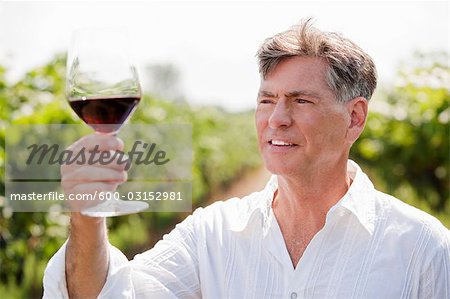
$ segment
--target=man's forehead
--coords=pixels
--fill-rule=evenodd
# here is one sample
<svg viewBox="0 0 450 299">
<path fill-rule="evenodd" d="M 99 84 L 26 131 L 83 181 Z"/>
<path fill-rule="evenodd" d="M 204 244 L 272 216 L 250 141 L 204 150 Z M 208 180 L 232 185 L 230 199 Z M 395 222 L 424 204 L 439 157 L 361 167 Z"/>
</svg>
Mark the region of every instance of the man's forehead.
<svg viewBox="0 0 450 299">
<path fill-rule="evenodd" d="M 327 65 L 328 64 L 321 59 L 308 57 L 293 57 L 282 61 L 277 65 L 265 76 L 260 76 L 260 88 L 259 86 L 258 96 L 265 96 L 278 97 L 284 94 L 286 97 L 293 96 L 300 96 L 300 95 L 320 98 L 329 94 L 331 92 L 334 96 L 334 93 L 329 86 L 326 79 L 328 69 Z"/>
</svg>

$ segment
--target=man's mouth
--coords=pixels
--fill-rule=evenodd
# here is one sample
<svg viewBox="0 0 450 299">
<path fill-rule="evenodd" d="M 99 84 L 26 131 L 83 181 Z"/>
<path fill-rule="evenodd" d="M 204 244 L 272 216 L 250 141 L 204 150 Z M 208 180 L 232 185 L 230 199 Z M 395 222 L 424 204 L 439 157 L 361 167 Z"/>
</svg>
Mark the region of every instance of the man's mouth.
<svg viewBox="0 0 450 299">
<path fill-rule="evenodd" d="M 281 147 L 286 146 L 284 147 L 289 146 L 297 146 L 298 144 L 293 143 L 286 141 L 281 140 L 277 140 L 273 139 L 275 140 L 271 140 L 270 139 L 269 144 L 276 146 L 280 146 Z"/>
</svg>

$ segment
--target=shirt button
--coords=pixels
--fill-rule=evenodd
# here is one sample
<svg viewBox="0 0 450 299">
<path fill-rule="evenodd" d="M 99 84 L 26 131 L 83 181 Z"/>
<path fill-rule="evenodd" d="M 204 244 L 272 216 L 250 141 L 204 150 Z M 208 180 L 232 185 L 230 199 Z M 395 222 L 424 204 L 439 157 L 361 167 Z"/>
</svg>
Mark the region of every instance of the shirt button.
<svg viewBox="0 0 450 299">
<path fill-rule="evenodd" d="M 291 299 L 296 299 L 297 297 L 297 293 L 296 292 L 292 292 L 290 296 Z"/>
</svg>

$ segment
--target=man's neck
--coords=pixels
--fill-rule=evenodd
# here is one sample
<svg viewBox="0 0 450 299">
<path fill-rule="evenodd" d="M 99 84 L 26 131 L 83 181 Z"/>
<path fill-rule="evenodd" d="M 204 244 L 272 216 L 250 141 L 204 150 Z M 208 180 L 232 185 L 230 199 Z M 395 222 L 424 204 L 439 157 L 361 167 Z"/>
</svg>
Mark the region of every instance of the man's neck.
<svg viewBox="0 0 450 299">
<path fill-rule="evenodd" d="M 326 170 L 315 167 L 313 173 L 303 170 L 299 176 L 278 176 L 278 188 L 272 205 L 274 214 L 281 230 L 286 246 L 294 268 L 295 268 L 311 240 L 325 225 L 326 215 L 330 208 L 338 202 L 346 193 L 350 185 L 351 181 L 347 174 L 347 160 L 343 163 L 336 163 L 334 166 L 329 164 Z"/>
<path fill-rule="evenodd" d="M 299 221 L 303 222 L 306 220 L 311 223 L 315 223 L 323 226 L 327 212 L 334 205 L 346 194 L 351 182 L 347 174 L 347 161 L 344 163 L 341 162 L 326 169 L 315 169 L 314 173 L 308 172 L 303 172 L 294 176 L 278 176 L 278 189 L 273 203 L 273 207 L 278 213 L 293 223 Z"/>
</svg>

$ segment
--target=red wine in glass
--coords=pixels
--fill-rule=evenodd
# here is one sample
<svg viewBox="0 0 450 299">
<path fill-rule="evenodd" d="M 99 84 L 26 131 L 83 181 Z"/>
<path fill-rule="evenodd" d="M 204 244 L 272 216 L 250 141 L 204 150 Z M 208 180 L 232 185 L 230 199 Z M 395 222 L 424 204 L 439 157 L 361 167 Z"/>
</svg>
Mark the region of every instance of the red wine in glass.
<svg viewBox="0 0 450 299">
<path fill-rule="evenodd" d="M 100 133 L 112 134 L 116 133 L 133 112 L 140 100 L 140 97 L 136 96 L 117 96 L 115 97 L 106 97 L 98 98 L 94 97 L 90 98 L 83 97 L 79 99 L 74 99 L 69 102 L 71 107 L 82 120 L 96 131 Z"/>
</svg>

